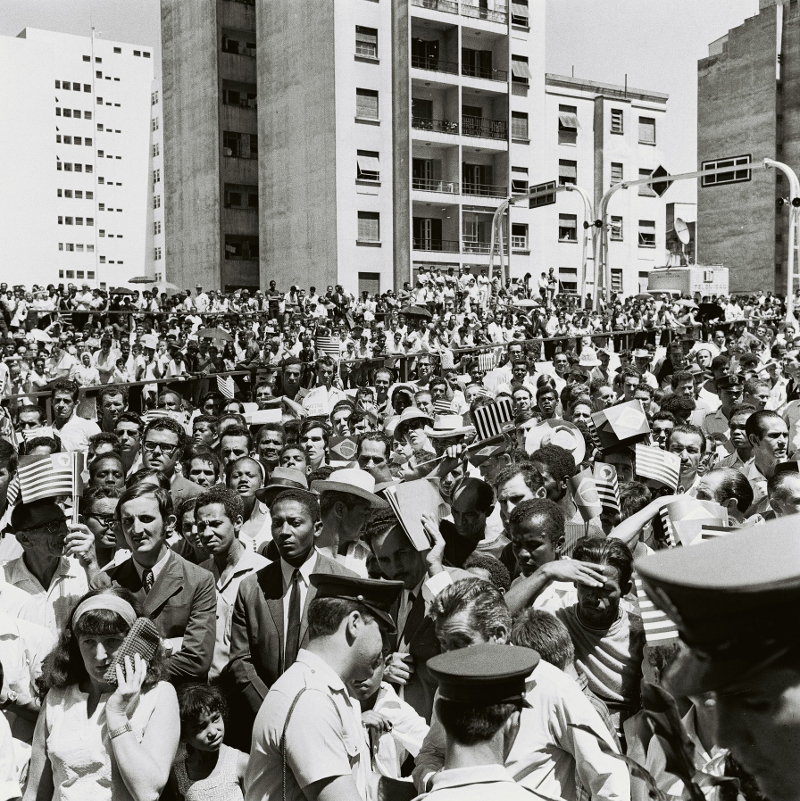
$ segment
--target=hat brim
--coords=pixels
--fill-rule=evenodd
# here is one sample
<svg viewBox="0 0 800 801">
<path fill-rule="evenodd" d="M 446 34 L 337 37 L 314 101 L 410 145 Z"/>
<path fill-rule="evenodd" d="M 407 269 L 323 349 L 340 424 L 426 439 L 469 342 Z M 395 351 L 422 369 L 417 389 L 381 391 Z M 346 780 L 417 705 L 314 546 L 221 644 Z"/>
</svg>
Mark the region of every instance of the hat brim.
<svg viewBox="0 0 800 801">
<path fill-rule="evenodd" d="M 441 439 L 459 436 L 465 436 L 474 432 L 475 430 L 473 426 L 467 426 L 456 429 L 448 430 L 438 430 L 432 429 L 425 432 L 429 439 Z"/>
<path fill-rule="evenodd" d="M 269 485 L 255 491 L 255 495 L 258 500 L 265 503 L 270 508 L 275 498 L 281 493 L 286 491 L 299 492 L 307 495 L 316 499 L 318 496 L 314 491 L 300 486 L 282 485 L 277 485 L 269 486 Z"/>
<path fill-rule="evenodd" d="M 311 490 L 320 494 L 326 491 L 333 491 L 342 493 L 352 495 L 368 502 L 374 509 L 379 508 L 386 508 L 390 505 L 375 494 L 356 486 L 336 481 L 324 480 L 312 481 Z"/>
</svg>

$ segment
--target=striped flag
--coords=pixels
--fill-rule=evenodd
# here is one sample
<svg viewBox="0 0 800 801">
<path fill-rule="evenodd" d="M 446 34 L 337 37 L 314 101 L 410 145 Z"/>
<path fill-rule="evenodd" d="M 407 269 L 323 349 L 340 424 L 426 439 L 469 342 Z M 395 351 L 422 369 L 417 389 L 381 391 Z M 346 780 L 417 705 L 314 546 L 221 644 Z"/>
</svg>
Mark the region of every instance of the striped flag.
<svg viewBox="0 0 800 801">
<path fill-rule="evenodd" d="M 85 454 L 81 452 L 63 452 L 50 455 L 20 457 L 18 472 L 21 498 L 23 503 L 29 503 L 44 498 L 62 495 L 81 495 L 83 490 L 82 474 L 85 469 Z"/>
<path fill-rule="evenodd" d="M 340 341 L 335 337 L 328 335 L 318 335 L 315 341 L 316 353 L 330 356 L 335 359 L 338 359 L 340 355 Z"/>
<path fill-rule="evenodd" d="M 20 493 L 19 476 L 16 474 L 9 482 L 7 490 L 7 500 L 8 506 L 13 506 L 18 500 Z"/>
<path fill-rule="evenodd" d="M 668 547 L 672 548 L 677 547 L 677 540 L 674 528 L 671 521 L 668 509 L 665 505 L 659 511 L 658 517 L 653 519 L 654 531 L 656 535 L 656 540 L 666 543 Z M 654 530 L 660 527 L 660 532 Z"/>
<path fill-rule="evenodd" d="M 445 398 L 435 400 L 433 405 L 434 411 L 434 416 L 447 415 L 452 413 L 452 402 Z"/>
<path fill-rule="evenodd" d="M 677 490 L 680 474 L 680 457 L 676 454 L 662 450 L 656 446 L 649 446 L 638 442 L 635 446 L 635 453 L 636 475 L 645 478 L 655 480 L 668 487 L 673 491 Z"/>
<path fill-rule="evenodd" d="M 235 391 L 235 384 L 231 376 L 224 376 L 217 375 L 217 386 L 220 393 L 227 399 L 233 399 Z"/>
<path fill-rule="evenodd" d="M 40 427 L 28 429 L 24 429 L 20 432 L 25 442 L 35 438 L 44 437 L 53 439 L 57 434 L 51 426 L 40 426 Z"/>
<path fill-rule="evenodd" d="M 495 365 L 495 351 L 492 350 L 487 352 L 482 352 L 478 354 L 478 366 L 482 371 L 487 372 L 493 369 Z"/>
<path fill-rule="evenodd" d="M 618 480 L 617 476 L 616 469 L 613 465 L 600 462 L 595 462 L 593 471 L 597 492 L 603 509 L 616 513 L 620 513 L 620 501 Z"/>
<path fill-rule="evenodd" d="M 648 646 L 660 645 L 679 640 L 679 634 L 675 623 L 661 610 L 652 602 L 646 592 L 641 579 L 638 574 L 634 573 L 634 580 L 640 615 L 642 619 L 646 642 Z"/>
<path fill-rule="evenodd" d="M 514 417 L 512 400 L 508 398 L 501 398 L 495 402 L 475 408 L 471 413 L 472 420 L 476 429 L 478 441 L 501 436 L 507 427 L 513 424 Z"/>
</svg>

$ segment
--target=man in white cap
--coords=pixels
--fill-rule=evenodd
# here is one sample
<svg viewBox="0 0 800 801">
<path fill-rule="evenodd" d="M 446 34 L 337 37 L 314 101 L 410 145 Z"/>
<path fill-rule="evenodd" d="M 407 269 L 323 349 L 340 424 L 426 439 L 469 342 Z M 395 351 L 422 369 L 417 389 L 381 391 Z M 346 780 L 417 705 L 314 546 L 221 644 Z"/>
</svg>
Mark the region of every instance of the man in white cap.
<svg viewBox="0 0 800 801">
<path fill-rule="evenodd" d="M 322 530 L 317 543 L 317 551 L 334 560 L 363 578 L 368 578 L 366 563 L 370 550 L 359 538 L 362 530 L 376 508 L 385 508 L 389 505 L 374 493 L 375 479 L 366 470 L 346 468 L 332 472 L 327 480 L 312 481 L 311 489 L 320 494 L 320 508 L 322 519 Z"/>
</svg>

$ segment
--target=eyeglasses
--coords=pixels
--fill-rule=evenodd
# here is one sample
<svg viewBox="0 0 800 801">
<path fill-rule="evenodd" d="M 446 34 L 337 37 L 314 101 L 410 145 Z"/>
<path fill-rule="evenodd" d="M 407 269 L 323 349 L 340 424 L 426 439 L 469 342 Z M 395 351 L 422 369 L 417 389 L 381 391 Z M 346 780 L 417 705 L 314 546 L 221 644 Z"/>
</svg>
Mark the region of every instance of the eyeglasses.
<svg viewBox="0 0 800 801">
<path fill-rule="evenodd" d="M 110 528 L 116 525 L 116 518 L 114 514 L 95 514 L 93 513 L 88 516 L 93 518 L 105 528 Z"/>
<path fill-rule="evenodd" d="M 30 533 L 45 533 L 53 535 L 60 531 L 64 522 L 63 520 L 54 520 L 44 524 L 22 529 L 17 529 L 15 533 L 29 534 Z"/>
<path fill-rule="evenodd" d="M 168 456 L 172 455 L 178 448 L 178 444 L 170 444 L 151 442 L 145 442 L 143 445 L 144 450 L 149 453 L 154 453 L 158 450 Z"/>
</svg>

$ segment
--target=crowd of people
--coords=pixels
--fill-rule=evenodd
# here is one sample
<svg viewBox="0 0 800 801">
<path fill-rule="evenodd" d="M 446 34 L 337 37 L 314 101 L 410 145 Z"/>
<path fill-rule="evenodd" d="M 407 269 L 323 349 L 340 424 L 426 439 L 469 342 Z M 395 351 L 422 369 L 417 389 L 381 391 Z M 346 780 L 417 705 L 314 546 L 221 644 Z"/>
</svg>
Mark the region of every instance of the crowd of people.
<svg viewBox="0 0 800 801">
<path fill-rule="evenodd" d="M 511 282 L 432 268 L 400 291 L 357 297 L 340 288 L 221 292 L 134 293 L 59 287 L 0 287 L 2 358 L 0 369 L 0 799 L 356 800 L 539 797 L 552 801 L 682 799 L 790 801 L 799 798 L 800 651 L 793 611 L 800 611 L 800 574 L 791 516 L 800 512 L 800 337 L 780 298 L 762 293 L 744 298 L 611 297 L 598 303 L 561 292 L 553 275 Z M 71 494 L 31 482 L 30 465 L 57 464 L 59 456 L 86 467 Z M 680 501 L 719 524 L 701 533 L 668 516 Z M 605 492 L 583 493 L 581 481 L 603 477 Z"/>
</svg>

